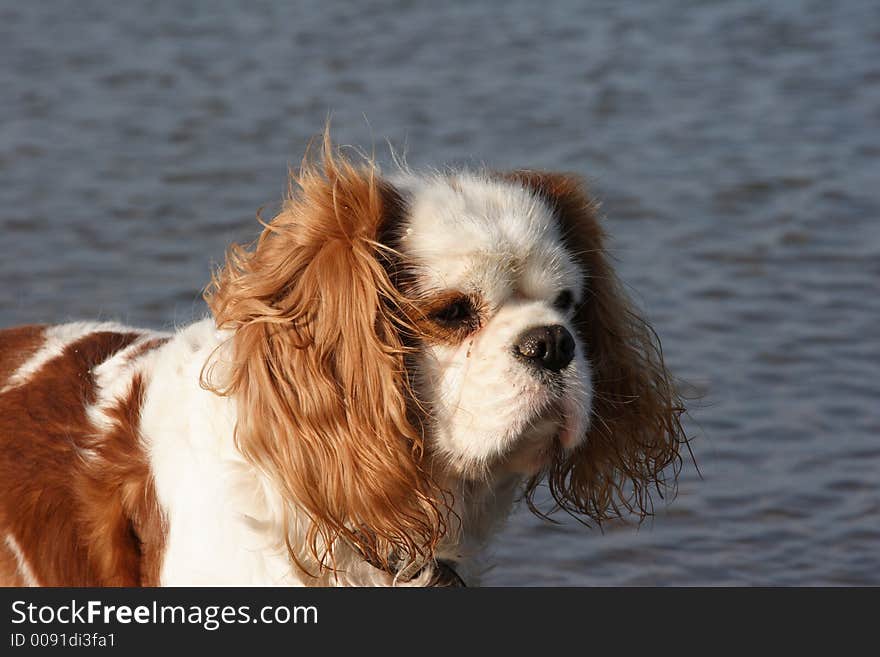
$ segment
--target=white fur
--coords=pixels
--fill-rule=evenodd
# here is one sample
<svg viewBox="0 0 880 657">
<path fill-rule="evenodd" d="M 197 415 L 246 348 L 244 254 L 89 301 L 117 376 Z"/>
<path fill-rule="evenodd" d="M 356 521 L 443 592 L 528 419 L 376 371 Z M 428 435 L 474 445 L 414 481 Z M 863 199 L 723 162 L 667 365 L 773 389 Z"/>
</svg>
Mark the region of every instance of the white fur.
<svg viewBox="0 0 880 657">
<path fill-rule="evenodd" d="M 160 505 L 166 513 L 169 529 L 161 576 L 162 585 L 269 585 L 298 583 L 291 575 L 276 516 L 279 512 L 272 513 L 271 500 L 264 495 L 261 478 L 244 460 L 234 446 L 235 407 L 233 400 L 215 395 L 199 386 L 202 368 L 225 338 L 215 330 L 212 320 L 203 320 L 178 332 L 156 357 L 142 412 L 142 433 L 150 456 Z"/>
</svg>

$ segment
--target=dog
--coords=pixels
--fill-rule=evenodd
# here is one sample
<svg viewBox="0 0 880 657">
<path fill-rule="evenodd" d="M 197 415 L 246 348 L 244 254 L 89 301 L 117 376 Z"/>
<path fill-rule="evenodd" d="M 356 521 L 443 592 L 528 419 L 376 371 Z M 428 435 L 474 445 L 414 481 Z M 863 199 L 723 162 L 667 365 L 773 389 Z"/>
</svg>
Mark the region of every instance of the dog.
<svg viewBox="0 0 880 657">
<path fill-rule="evenodd" d="M 471 170 L 419 173 L 403 168 L 388 177 L 368 158 L 348 156 L 325 136 L 319 156 L 307 155 L 279 212 L 250 246 L 232 245 L 204 293 L 211 315 L 170 333 L 88 322 L 0 330 L 0 584 L 48 586 L 270 585 L 316 586 L 471 585 L 479 581 L 481 552 L 520 498 L 541 516 L 534 494 L 545 484 L 556 506 L 589 524 L 631 512 L 643 517 L 651 512 L 651 491 L 673 486 L 681 461 L 683 404 L 663 360 L 657 335 L 633 308 L 612 268 L 595 206 L 577 176 L 551 172 Z"/>
</svg>

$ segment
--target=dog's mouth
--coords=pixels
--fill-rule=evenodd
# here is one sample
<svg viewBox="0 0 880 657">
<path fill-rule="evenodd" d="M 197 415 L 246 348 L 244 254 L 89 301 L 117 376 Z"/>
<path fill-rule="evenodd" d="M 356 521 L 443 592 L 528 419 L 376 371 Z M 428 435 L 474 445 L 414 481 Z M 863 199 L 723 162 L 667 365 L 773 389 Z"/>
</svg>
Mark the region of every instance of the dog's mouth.
<svg viewBox="0 0 880 657">
<path fill-rule="evenodd" d="M 553 404 L 541 413 L 525 430 L 512 451 L 504 458 L 503 467 L 509 472 L 531 476 L 538 474 L 549 466 L 557 452 L 570 450 L 577 446 L 583 439 L 586 428 L 583 413 L 572 400 L 564 399 Z"/>
<path fill-rule="evenodd" d="M 547 420 L 543 420 L 524 435 L 517 446 L 503 461 L 503 468 L 508 472 L 530 476 L 537 474 L 548 466 L 552 459 L 558 437 L 561 430 L 557 423 Z"/>
<path fill-rule="evenodd" d="M 549 466 L 556 454 L 570 452 L 585 440 L 589 419 L 587 414 L 575 397 L 567 395 L 539 414 L 523 433 L 515 448 L 505 460 L 504 465 L 508 471 L 533 477 Z"/>
</svg>

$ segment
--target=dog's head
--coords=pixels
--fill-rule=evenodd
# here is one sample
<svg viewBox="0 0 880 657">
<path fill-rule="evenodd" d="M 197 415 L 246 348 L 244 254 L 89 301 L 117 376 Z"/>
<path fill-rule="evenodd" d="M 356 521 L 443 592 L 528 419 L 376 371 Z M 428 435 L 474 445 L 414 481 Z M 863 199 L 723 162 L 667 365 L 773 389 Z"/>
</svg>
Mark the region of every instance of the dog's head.
<svg viewBox="0 0 880 657">
<path fill-rule="evenodd" d="M 681 403 L 665 369 L 655 333 L 633 312 L 609 263 L 595 209 L 576 177 L 530 171 L 399 175 L 385 180 L 372 163 L 352 164 L 325 140 L 322 163 L 306 162 L 292 181 L 290 196 L 251 248 L 233 247 L 206 296 L 218 326 L 233 330 L 234 366 L 219 392 L 236 396 L 239 410 L 236 437 L 240 451 L 267 475 L 289 503 L 309 518 L 308 550 L 320 566 L 332 567 L 332 545 L 343 539 L 383 562 L 392 554 L 412 560 L 429 559 L 449 527 L 452 481 L 491 482 L 501 475 L 521 477 L 528 501 L 539 482 L 546 481 L 558 507 L 597 521 L 630 509 L 644 514 L 650 510 L 649 489 L 664 483 L 664 469 L 678 463 Z"/>
</svg>

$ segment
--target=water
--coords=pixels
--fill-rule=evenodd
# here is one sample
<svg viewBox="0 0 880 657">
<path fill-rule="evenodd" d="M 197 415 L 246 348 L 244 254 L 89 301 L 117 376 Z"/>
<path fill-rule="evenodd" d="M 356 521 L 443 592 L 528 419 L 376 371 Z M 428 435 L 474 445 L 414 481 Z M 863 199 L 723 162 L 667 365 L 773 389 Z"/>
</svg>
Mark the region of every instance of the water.
<svg viewBox="0 0 880 657">
<path fill-rule="evenodd" d="M 699 395 L 688 426 L 702 475 L 686 462 L 677 498 L 638 529 L 630 524 L 589 531 L 570 521 L 550 526 L 520 510 L 494 548 L 496 566 L 485 579 L 493 585 L 699 585 L 880 584 L 880 191 L 880 5 L 874 2 L 485 3 L 438 8 L 379 0 L 335 7 L 322 3 L 4 3 L 0 9 L 0 325 L 101 316 L 158 328 L 181 324 L 205 312 L 199 293 L 228 242 L 255 236 L 254 211 L 281 198 L 288 164 L 294 164 L 331 112 L 337 140 L 373 149 L 387 162 L 386 138 L 403 149 L 414 166 L 465 163 L 574 170 L 588 176 L 602 201 L 620 270 L 663 338 L 669 365 Z"/>
</svg>

